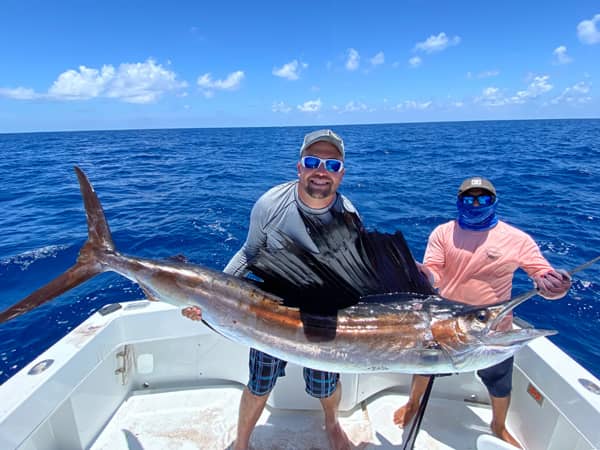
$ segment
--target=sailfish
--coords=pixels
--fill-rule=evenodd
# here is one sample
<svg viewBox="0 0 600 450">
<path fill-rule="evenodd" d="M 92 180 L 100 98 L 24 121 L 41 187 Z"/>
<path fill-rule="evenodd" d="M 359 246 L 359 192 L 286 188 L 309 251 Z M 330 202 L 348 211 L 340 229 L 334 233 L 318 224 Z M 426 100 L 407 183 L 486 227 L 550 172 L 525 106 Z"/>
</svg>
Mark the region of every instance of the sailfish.
<svg viewBox="0 0 600 450">
<path fill-rule="evenodd" d="M 275 249 L 263 249 L 250 263 L 249 268 L 255 276 L 251 279 L 235 277 L 209 268 L 180 261 L 146 259 L 122 254 L 116 248 L 98 196 L 83 171 L 75 166 L 87 217 L 88 236 L 73 267 L 0 314 L 0 323 L 8 321 L 50 300 L 102 272 L 113 271 L 137 283 L 149 300 L 166 302 L 178 306 L 194 305 L 201 308 L 203 321 L 216 332 L 232 340 L 296 364 L 326 371 L 351 373 L 388 372 L 431 374 L 472 371 L 503 361 L 533 339 L 554 333 L 548 330 L 524 329 L 497 331 L 494 326 L 517 304 L 512 302 L 484 307 L 475 307 L 441 298 L 421 273 L 401 232 L 391 234 L 365 230 L 353 213 L 334 214 L 332 221 L 326 225 L 303 218 L 319 252 L 311 252 L 284 236 L 280 236 L 281 245 Z"/>
</svg>

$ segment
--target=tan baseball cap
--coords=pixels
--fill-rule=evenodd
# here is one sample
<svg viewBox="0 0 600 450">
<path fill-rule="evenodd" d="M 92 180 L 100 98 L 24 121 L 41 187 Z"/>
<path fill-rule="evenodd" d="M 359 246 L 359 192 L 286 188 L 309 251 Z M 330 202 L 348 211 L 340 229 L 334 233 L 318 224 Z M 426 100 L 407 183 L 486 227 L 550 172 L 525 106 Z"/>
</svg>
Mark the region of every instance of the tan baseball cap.
<svg viewBox="0 0 600 450">
<path fill-rule="evenodd" d="M 471 189 L 482 189 L 486 190 L 490 192 L 495 196 L 496 194 L 496 190 L 493 184 L 487 179 L 483 177 L 477 176 L 465 179 L 461 184 L 458 191 L 459 196 L 465 192 Z"/>
<path fill-rule="evenodd" d="M 303 151 L 311 145 L 317 142 L 321 141 L 325 141 L 330 143 L 334 145 L 339 151 L 343 160 L 345 157 L 344 144 L 342 139 L 335 133 L 329 129 L 321 129 L 323 130 L 318 130 L 308 133 L 304 138 L 302 146 L 300 150 L 300 156 L 302 156 Z"/>
</svg>

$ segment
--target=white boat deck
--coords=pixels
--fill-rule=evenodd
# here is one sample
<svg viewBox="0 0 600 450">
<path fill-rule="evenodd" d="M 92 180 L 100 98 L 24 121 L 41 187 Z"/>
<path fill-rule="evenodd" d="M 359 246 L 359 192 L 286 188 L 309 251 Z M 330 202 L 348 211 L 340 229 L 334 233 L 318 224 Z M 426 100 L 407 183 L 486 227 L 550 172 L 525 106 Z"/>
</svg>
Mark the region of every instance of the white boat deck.
<svg viewBox="0 0 600 450">
<path fill-rule="evenodd" d="M 141 391 L 135 392 L 120 407 L 92 446 L 91 450 L 162 450 L 166 449 L 191 450 L 221 450 L 229 448 L 235 437 L 239 401 L 243 387 L 238 384 L 221 385 L 185 390 L 155 392 Z M 483 433 L 489 433 L 490 410 L 488 406 L 435 398 L 430 401 L 414 449 L 477 449 L 476 439 Z M 267 405 L 252 435 L 251 445 L 255 450 L 312 449 L 327 449 L 328 445 L 323 423 L 323 413 L 317 410 L 290 410 L 273 408 Z M 390 390 L 363 402 L 351 411 L 340 414 L 340 422 L 355 447 L 362 449 L 397 449 L 401 447 L 409 432 L 394 425 L 392 420 L 393 412 L 407 400 L 405 395 Z"/>
<path fill-rule="evenodd" d="M 201 324 L 182 318 L 179 310 L 165 304 L 142 301 L 125 303 L 105 314 L 96 313 L 15 375 L 0 387 L 0 449 L 39 450 L 159 450 L 229 449 L 235 438 L 240 397 L 248 376 L 248 349 L 223 338 Z M 529 450 L 590 450 L 600 448 L 600 381 L 544 338 L 540 338 L 517 352 L 513 380 L 513 395 L 507 423 L 511 432 Z M 490 436 L 489 424 L 491 417 L 487 392 L 474 373 L 470 372 L 436 379 L 414 449 L 498 450 L 511 447 Z M 408 373 L 341 374 L 342 396 L 339 410 L 340 422 L 357 449 L 401 449 L 409 431 L 393 425 L 393 412 L 406 402 L 411 377 Z M 283 449 L 329 449 L 319 402 L 305 393 L 301 367 L 289 363 L 284 377 L 279 378 L 252 436 L 251 445 L 254 450 Z"/>
</svg>

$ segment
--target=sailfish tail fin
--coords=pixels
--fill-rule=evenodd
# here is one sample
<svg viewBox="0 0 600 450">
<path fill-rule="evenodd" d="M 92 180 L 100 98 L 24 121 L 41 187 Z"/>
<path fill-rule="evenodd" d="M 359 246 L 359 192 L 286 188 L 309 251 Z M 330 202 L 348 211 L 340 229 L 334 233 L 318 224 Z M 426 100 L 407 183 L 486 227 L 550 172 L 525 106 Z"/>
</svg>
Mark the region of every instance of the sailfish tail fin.
<svg viewBox="0 0 600 450">
<path fill-rule="evenodd" d="M 43 304 L 86 281 L 105 270 L 101 262 L 100 254 L 115 251 L 109 227 L 100 202 L 92 186 L 86 176 L 80 168 L 74 167 L 78 178 L 87 216 L 88 232 L 88 239 L 81 249 L 76 264 L 60 275 L 19 302 L 0 313 L 0 324 L 21 315 Z"/>
<path fill-rule="evenodd" d="M 88 240 L 86 244 L 90 246 L 108 251 L 114 251 L 115 249 L 111 234 L 102 206 L 96 193 L 93 187 L 84 173 L 79 167 L 75 166 L 74 169 L 78 178 L 86 212 L 88 229 Z"/>
</svg>

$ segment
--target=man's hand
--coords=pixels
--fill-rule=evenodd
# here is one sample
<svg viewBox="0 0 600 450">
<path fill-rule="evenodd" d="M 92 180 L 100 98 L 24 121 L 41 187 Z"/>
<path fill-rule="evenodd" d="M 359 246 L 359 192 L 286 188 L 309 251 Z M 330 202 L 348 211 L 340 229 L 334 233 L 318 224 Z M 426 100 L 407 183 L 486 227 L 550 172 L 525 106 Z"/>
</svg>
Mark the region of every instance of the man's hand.
<svg viewBox="0 0 600 450">
<path fill-rule="evenodd" d="M 432 271 L 423 264 L 416 261 L 415 262 L 419 270 L 426 278 L 433 287 L 435 280 Z"/>
<path fill-rule="evenodd" d="M 571 286 L 571 276 L 564 270 L 560 269 L 558 270 L 552 270 L 540 276 L 534 277 L 534 284 L 541 296 L 547 299 L 558 299 L 562 297 L 567 293 Z"/>
<path fill-rule="evenodd" d="M 202 312 L 200 308 L 196 306 L 188 306 L 190 307 L 183 308 L 181 311 L 182 315 L 187 318 L 196 321 L 200 321 L 202 318 Z"/>
</svg>

